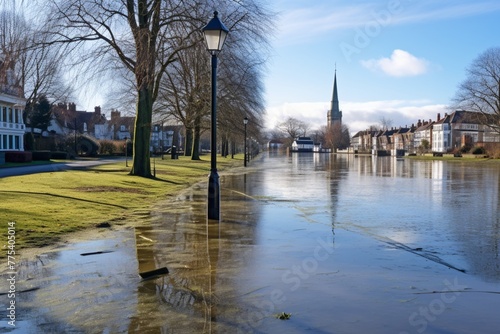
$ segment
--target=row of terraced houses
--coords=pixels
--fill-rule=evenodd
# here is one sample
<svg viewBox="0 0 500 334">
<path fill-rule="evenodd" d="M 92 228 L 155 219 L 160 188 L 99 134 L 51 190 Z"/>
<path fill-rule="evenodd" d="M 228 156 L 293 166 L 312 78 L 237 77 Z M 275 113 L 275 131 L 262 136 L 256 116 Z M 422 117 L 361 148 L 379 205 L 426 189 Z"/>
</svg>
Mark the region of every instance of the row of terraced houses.
<svg viewBox="0 0 500 334">
<path fill-rule="evenodd" d="M 500 145 L 500 135 L 492 127 L 487 125 L 489 117 L 481 113 L 461 110 L 457 110 L 450 114 L 445 114 L 443 118 L 438 112 L 436 121 L 423 121 L 419 120 L 417 124 L 410 127 L 404 127 L 375 131 L 366 130 L 356 133 L 351 140 L 351 150 L 355 153 L 368 153 L 376 155 L 389 155 L 398 156 L 408 154 L 431 152 L 436 153 L 443 153 L 454 152 L 463 147 L 483 146 L 489 144 Z"/>
<path fill-rule="evenodd" d="M 23 91 L 15 77 L 13 69 L 0 56 L 0 163 L 5 162 L 5 152 L 12 151 L 23 151 L 27 148 L 24 139 L 25 133 L 30 132 L 39 137 L 51 138 L 62 137 L 78 133 L 100 140 L 124 140 L 132 138 L 135 117 L 121 116 L 120 111 L 111 110 L 111 116 L 109 120 L 101 113 L 101 109 L 98 105 L 93 112 L 79 111 L 74 103 L 61 103 L 52 106 L 52 119 L 47 129 L 43 131 L 39 129 L 31 129 L 29 125 L 24 123 L 23 115 L 27 100 L 23 97 Z M 180 127 L 175 125 L 165 125 L 161 123 L 152 125 L 151 152 L 163 151 L 167 148 L 182 143 Z"/>
</svg>

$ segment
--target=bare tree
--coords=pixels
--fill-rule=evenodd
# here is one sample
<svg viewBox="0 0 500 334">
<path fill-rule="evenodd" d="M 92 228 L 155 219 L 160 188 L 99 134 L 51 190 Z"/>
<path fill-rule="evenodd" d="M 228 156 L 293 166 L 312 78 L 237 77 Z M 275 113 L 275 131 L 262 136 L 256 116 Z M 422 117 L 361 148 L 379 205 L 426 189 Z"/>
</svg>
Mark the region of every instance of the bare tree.
<svg viewBox="0 0 500 334">
<path fill-rule="evenodd" d="M 125 76 L 130 81 L 133 77 L 134 93 L 136 97 L 136 120 L 134 138 L 134 152 L 132 174 L 151 178 L 149 143 L 154 105 L 158 98 L 162 81 L 169 66 L 179 59 L 181 51 L 192 48 L 199 40 L 201 27 L 206 24 L 211 15 L 206 15 L 210 3 L 200 0 L 117 0 L 113 1 L 63 0 L 49 0 L 52 5 L 51 28 L 52 43 L 69 43 L 80 46 L 80 51 L 85 49 L 86 60 L 92 62 L 94 69 L 101 59 L 103 65 L 100 69 L 109 70 L 119 66 L 130 72 Z M 226 0 L 219 6 L 227 11 L 224 16 L 226 25 L 232 30 L 228 43 L 233 34 L 238 35 L 238 30 L 231 28 L 238 25 L 242 30 L 247 28 L 245 40 L 250 40 L 265 28 L 265 24 L 254 25 L 255 19 L 262 12 L 257 2 L 247 1 Z M 239 24 L 246 21 L 246 25 Z"/>
<path fill-rule="evenodd" d="M 328 126 L 327 125 L 323 125 L 325 126 L 322 126 L 318 129 L 313 131 L 313 133 L 312 137 L 315 143 L 323 143 L 323 146 L 326 142 L 326 138 L 328 130 Z"/>
<path fill-rule="evenodd" d="M 221 134 L 222 146 L 227 148 L 230 142 L 234 143 L 237 140 L 243 143 L 244 135 L 244 129 L 243 118 L 248 117 L 247 131 L 249 136 L 253 138 L 260 138 L 263 127 L 263 116 L 265 108 L 263 95 L 264 95 L 261 70 L 263 64 L 260 59 L 253 59 L 247 56 L 237 49 L 235 53 L 232 52 L 224 58 L 224 65 L 221 76 L 224 80 L 221 80 L 222 92 L 220 100 L 220 118 L 218 124 L 221 130 Z M 221 154 L 226 155 L 227 151 L 222 150 Z"/>
<path fill-rule="evenodd" d="M 171 117 L 184 126 L 186 130 L 185 155 L 192 156 L 192 160 L 199 160 L 199 154 L 198 150 L 201 133 L 205 130 L 209 128 L 209 123 L 206 117 L 210 109 L 210 67 L 207 63 L 206 50 L 201 38 L 195 38 L 200 36 L 191 36 L 196 39 L 193 43 L 193 47 L 179 52 L 176 62 L 170 66 L 163 81 L 157 106 L 156 115 L 161 118 Z"/>
<path fill-rule="evenodd" d="M 133 0 L 99 1 L 73 0 L 50 0 L 51 6 L 50 28 L 48 32 L 52 38 L 51 43 L 69 43 L 81 47 L 79 51 L 85 50 L 86 60 L 92 62 L 95 67 L 102 60 L 103 67 L 112 68 L 118 65 L 128 70 L 134 78 L 136 101 L 136 116 L 133 149 L 133 166 L 130 174 L 145 177 L 152 177 L 150 162 L 150 141 L 153 105 L 158 95 L 160 83 L 168 65 L 175 61 L 175 57 L 180 50 L 191 47 L 189 36 L 199 32 L 202 22 L 197 21 L 197 1 Z M 176 27 L 175 31 L 184 30 L 184 35 L 172 34 L 172 27 Z"/>
<path fill-rule="evenodd" d="M 3 60 L 3 67 L 10 71 L 12 79 L 16 81 L 12 84 L 19 89 L 18 93 L 27 99 L 29 105 L 34 105 L 42 96 L 49 99 L 53 102 L 65 100 L 71 92 L 71 86 L 65 83 L 62 73 L 65 54 L 61 47 L 46 45 L 41 42 L 43 35 L 39 33 L 35 24 L 28 24 L 24 16 L 13 11 L 0 11 L 0 50 Z M 31 118 L 30 108 L 26 108 L 24 117 L 28 124 Z"/>
<path fill-rule="evenodd" d="M 335 150 L 340 149 L 344 149 L 350 146 L 350 132 L 347 126 L 348 125 L 336 123 L 331 126 L 327 130 L 325 137 L 325 142 L 326 146 Z"/>
<path fill-rule="evenodd" d="M 391 119 L 387 118 L 384 116 L 382 116 L 379 121 L 381 129 L 383 130 L 387 130 L 391 128 L 393 124 L 393 121 Z"/>
<path fill-rule="evenodd" d="M 230 34 L 220 58 L 218 81 L 218 126 L 222 147 L 221 154 L 226 155 L 230 140 L 234 146 L 234 141 L 243 136 L 243 117 L 249 117 L 249 133 L 257 138 L 264 111 L 264 93 L 262 80 L 269 34 L 271 25 L 272 14 L 267 12 L 260 4 L 253 0 L 243 3 L 238 1 L 226 0 L 221 7 L 225 9 L 224 22 L 230 29 Z M 200 159 L 198 150 L 201 134 L 210 128 L 210 59 L 201 35 L 191 35 L 193 46 L 178 53 L 177 62 L 170 66 L 163 81 L 157 108 L 160 115 L 170 114 L 186 127 L 186 155 L 191 155 L 193 159 Z M 205 17 L 211 17 L 210 9 L 206 8 Z M 259 25 L 255 25 L 254 21 L 259 21 Z M 260 52 L 253 52 L 258 48 Z"/>
<path fill-rule="evenodd" d="M 487 50 L 478 56 L 472 63 L 467 70 L 467 77 L 465 81 L 461 83 L 453 101 L 455 109 L 463 109 L 465 110 L 479 112 L 487 117 L 479 118 L 487 125 L 494 129 L 498 133 L 500 133 L 500 47 L 495 47 Z"/>
<path fill-rule="evenodd" d="M 287 135 L 290 142 L 289 145 L 297 137 L 305 136 L 309 127 L 307 123 L 292 117 L 288 117 L 286 120 L 278 125 L 277 129 L 286 135 Z"/>
</svg>

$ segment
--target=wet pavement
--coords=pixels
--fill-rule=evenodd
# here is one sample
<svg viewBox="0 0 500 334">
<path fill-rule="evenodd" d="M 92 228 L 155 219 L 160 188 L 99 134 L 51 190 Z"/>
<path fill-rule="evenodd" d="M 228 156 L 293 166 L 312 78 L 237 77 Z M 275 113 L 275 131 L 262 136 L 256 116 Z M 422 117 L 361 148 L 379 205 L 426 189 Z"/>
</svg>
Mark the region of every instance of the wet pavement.
<svg viewBox="0 0 500 334">
<path fill-rule="evenodd" d="M 0 168 L 0 178 L 4 177 L 24 175 L 39 173 L 50 172 L 54 172 L 67 170 L 74 169 L 85 169 L 87 168 L 105 164 L 111 164 L 125 159 L 126 158 L 116 157 L 118 158 L 98 159 L 85 159 L 69 161 L 70 162 L 51 163 L 39 165 L 33 165 L 10 167 L 4 167 Z"/>
<path fill-rule="evenodd" d="M 446 193 L 435 189 L 467 187 L 467 183 L 459 185 L 454 173 L 461 173 L 454 166 L 450 172 L 406 161 L 399 163 L 394 160 L 358 160 L 321 154 L 284 156 L 266 154 L 253 161 L 251 167 L 221 175 L 222 206 L 222 222 L 206 221 L 206 182 L 185 191 L 173 202 L 158 203 L 148 216 L 124 226 L 87 234 L 87 238 L 24 260 L 16 269 L 16 327 L 8 326 L 3 315 L 0 331 L 18 333 L 497 333 L 500 326 L 500 274 L 498 252 L 498 192 L 486 187 L 489 206 L 482 207 L 479 221 L 493 226 L 487 231 L 457 218 L 461 215 L 469 222 L 473 217 L 459 211 L 465 201 L 471 202 L 467 191 L 455 191 L 455 211 L 451 211 Z M 139 274 L 167 266 L 169 274 L 143 281 Z M 486 176 L 498 182 L 498 170 L 480 170 L 477 182 Z M 9 299 L 4 293 L 0 298 L 0 309 L 6 310 Z M 476 230 L 479 240 L 471 233 L 468 243 L 463 230 Z M 415 194 L 406 191 L 408 184 L 420 190 Z M 277 319 L 278 314 L 290 315 L 288 320 Z M 451 223 L 459 229 L 449 229 Z"/>
</svg>

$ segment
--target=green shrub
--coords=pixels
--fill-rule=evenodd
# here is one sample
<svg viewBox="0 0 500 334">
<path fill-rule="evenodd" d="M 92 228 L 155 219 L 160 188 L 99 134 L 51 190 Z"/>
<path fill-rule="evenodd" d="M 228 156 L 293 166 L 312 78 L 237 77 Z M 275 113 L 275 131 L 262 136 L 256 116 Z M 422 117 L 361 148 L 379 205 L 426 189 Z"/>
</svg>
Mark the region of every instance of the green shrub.
<svg viewBox="0 0 500 334">
<path fill-rule="evenodd" d="M 471 153 L 474 154 L 485 154 L 485 151 L 484 147 L 483 147 L 478 146 L 473 148 Z"/>
<path fill-rule="evenodd" d="M 116 148 L 114 142 L 110 140 L 101 140 L 99 141 L 100 147 L 99 154 L 102 155 L 111 155 L 115 153 L 116 152 Z"/>
</svg>

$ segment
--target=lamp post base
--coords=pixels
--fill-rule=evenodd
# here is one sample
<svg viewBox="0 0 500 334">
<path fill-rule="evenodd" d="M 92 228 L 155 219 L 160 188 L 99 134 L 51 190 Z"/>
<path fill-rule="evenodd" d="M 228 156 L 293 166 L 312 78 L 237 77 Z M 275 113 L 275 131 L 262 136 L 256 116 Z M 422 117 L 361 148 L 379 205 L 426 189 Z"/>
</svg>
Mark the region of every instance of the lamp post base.
<svg viewBox="0 0 500 334">
<path fill-rule="evenodd" d="M 209 177 L 208 186 L 208 202 L 207 208 L 208 210 L 207 215 L 207 219 L 220 220 L 220 185 L 219 176 L 216 169 L 211 169 Z"/>
</svg>

